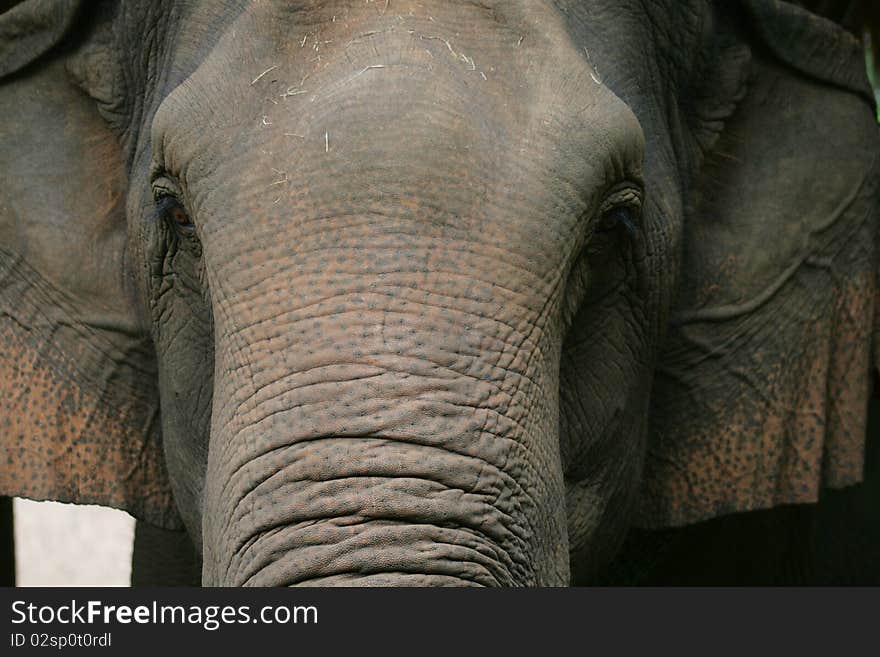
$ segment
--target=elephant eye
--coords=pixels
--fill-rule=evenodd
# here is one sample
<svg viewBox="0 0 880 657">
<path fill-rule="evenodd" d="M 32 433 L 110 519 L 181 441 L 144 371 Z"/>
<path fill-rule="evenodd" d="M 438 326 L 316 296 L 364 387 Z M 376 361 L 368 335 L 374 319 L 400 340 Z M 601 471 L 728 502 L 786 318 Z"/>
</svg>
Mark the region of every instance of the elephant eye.
<svg viewBox="0 0 880 657">
<path fill-rule="evenodd" d="M 163 196 L 157 202 L 157 214 L 167 221 L 179 232 L 186 235 L 192 234 L 195 230 L 195 226 L 186 210 L 180 202 L 175 198 L 171 196 Z"/>
<path fill-rule="evenodd" d="M 638 222 L 636 216 L 636 212 L 633 208 L 626 206 L 615 206 L 603 214 L 600 224 L 601 229 L 606 230 L 615 230 L 622 227 L 630 238 L 634 238 L 638 232 Z"/>
</svg>

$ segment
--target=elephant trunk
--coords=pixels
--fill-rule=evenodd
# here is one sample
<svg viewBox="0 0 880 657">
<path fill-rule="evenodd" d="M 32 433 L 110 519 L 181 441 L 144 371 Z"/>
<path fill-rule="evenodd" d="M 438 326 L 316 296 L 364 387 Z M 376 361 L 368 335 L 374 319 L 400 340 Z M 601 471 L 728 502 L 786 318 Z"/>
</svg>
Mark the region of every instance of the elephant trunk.
<svg viewBox="0 0 880 657">
<path fill-rule="evenodd" d="M 557 434 L 556 361 L 527 355 L 543 332 L 534 326 L 512 327 L 495 313 L 482 313 L 424 303 L 425 291 L 400 290 L 396 296 L 379 293 L 380 278 L 346 291 L 311 302 L 306 294 L 299 305 L 249 323 L 220 318 L 216 370 L 227 374 L 217 378 L 203 520 L 205 583 L 217 585 L 509 585 L 566 584 L 569 576 L 563 486 Z M 271 289 L 262 283 L 253 300 L 254 308 L 266 309 Z M 307 280 L 297 280 L 292 289 L 309 288 Z"/>
<path fill-rule="evenodd" d="M 567 279 L 583 235 L 584 197 L 545 160 L 523 162 L 520 149 L 547 139 L 567 150 L 536 117 L 521 116 L 529 141 L 517 142 L 489 95 L 474 96 L 458 65 L 409 46 L 409 35 L 385 32 L 375 43 L 396 62 L 394 66 L 352 70 L 348 54 L 320 74 L 326 93 L 300 105 L 304 114 L 283 114 L 242 138 L 254 145 L 237 159 L 218 159 L 205 182 L 217 183 L 201 202 L 205 221 L 200 233 L 214 321 L 215 371 L 211 435 L 203 503 L 204 575 L 214 584 L 380 583 L 567 584 L 569 573 L 565 489 L 559 443 L 559 366 Z M 263 152 L 293 160 L 263 180 Z M 548 207 L 568 219 L 562 228 L 547 229 Z M 566 175 L 591 176 L 593 172 L 565 168 Z M 580 70 L 580 57 L 561 57 Z"/>
</svg>

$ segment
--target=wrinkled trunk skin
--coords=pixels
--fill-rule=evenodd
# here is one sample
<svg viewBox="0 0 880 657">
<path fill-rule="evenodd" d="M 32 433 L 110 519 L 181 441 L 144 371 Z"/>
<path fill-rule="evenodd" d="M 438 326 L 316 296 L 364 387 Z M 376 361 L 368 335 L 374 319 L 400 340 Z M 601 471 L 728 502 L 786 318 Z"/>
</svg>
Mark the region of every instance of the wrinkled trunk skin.
<svg viewBox="0 0 880 657">
<path fill-rule="evenodd" d="M 468 585 L 565 584 L 569 578 L 561 469 L 554 436 L 544 433 L 558 422 L 545 411 L 558 405 L 534 403 L 555 388 L 550 368 L 525 375 L 527 352 L 537 338 L 530 327 L 510 327 L 486 314 L 432 305 L 429 293 L 393 283 L 390 273 L 338 284 L 330 297 L 315 301 L 307 294 L 298 308 L 234 331 L 220 341 L 218 368 L 237 363 L 231 384 L 216 390 L 214 433 L 209 461 L 205 534 L 207 583 L 222 585 Z M 254 295 L 254 304 L 271 305 L 271 278 Z M 333 253 L 349 262 L 358 257 L 355 249 Z M 308 278 L 291 281 L 292 289 L 310 288 Z M 330 253 L 319 252 L 315 257 L 326 261 Z"/>
<path fill-rule="evenodd" d="M 601 84 L 554 14 L 536 4 L 498 5 L 494 14 L 478 4 L 433 3 L 396 17 L 357 7 L 347 18 L 333 21 L 320 2 L 295 20 L 322 28 L 304 40 L 288 31 L 249 33 L 256 26 L 283 26 L 280 5 L 256 5 L 192 77 L 166 100 L 153 122 L 153 139 L 171 164 L 184 162 L 188 200 L 196 213 L 214 329 L 214 377 L 210 438 L 202 503 L 203 583 L 210 585 L 566 585 L 569 581 L 569 552 L 559 429 L 559 370 L 562 339 L 578 298 L 570 296 L 567 282 L 614 173 L 640 161 L 641 134 L 632 113 Z M 480 53 L 482 69 L 458 53 Z M 208 116 L 210 131 L 193 119 Z M 236 83 L 218 86 L 217 75 Z"/>
<path fill-rule="evenodd" d="M 310 178 L 311 196 L 240 213 L 257 225 L 247 238 L 227 236 L 222 226 L 204 236 L 208 275 L 215 300 L 215 396 L 203 513 L 205 582 L 224 585 L 561 585 L 569 581 L 564 483 L 558 442 L 559 319 L 564 277 L 553 260 L 543 254 L 559 250 L 560 235 L 496 237 L 496 247 L 476 242 L 423 186 L 428 174 L 419 170 L 414 151 L 368 190 L 389 188 L 385 176 L 400 182 L 403 207 L 389 209 L 387 199 L 347 199 L 355 209 L 346 213 L 336 205 L 313 207 L 314 198 L 333 198 L 335 181 L 363 175 L 359 156 L 348 161 L 329 158 L 326 178 Z M 415 152 L 426 147 L 410 136 Z M 554 262 L 546 271 L 531 263 Z M 487 216 L 501 210 L 486 205 Z M 368 160 L 385 161 L 368 151 Z"/>
</svg>

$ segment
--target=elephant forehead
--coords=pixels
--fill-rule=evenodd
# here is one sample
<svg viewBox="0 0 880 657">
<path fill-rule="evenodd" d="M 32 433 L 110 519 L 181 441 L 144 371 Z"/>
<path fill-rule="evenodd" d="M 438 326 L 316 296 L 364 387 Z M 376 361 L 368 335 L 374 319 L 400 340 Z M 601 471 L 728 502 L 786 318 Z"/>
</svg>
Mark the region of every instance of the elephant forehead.
<svg viewBox="0 0 880 657">
<path fill-rule="evenodd" d="M 337 118 L 337 128 L 369 137 L 381 130 L 412 128 L 440 137 L 457 150 L 502 151 L 512 157 L 608 165 L 594 154 L 626 143 L 627 159 L 639 164 L 643 139 L 633 114 L 602 83 L 586 50 L 574 46 L 557 15 L 542 3 L 502 3 L 504 10 L 457 1 L 452 3 L 422 3 L 407 10 L 395 2 L 393 15 L 356 3 L 310 3 L 307 11 L 299 2 L 286 9 L 258 6 L 247 11 L 222 35 L 204 63 L 162 103 L 153 123 L 153 147 L 156 157 L 172 169 L 194 168 L 190 177 L 201 178 L 221 158 L 197 156 L 219 148 L 232 155 L 272 132 L 287 136 L 292 151 L 306 144 L 328 152 L 333 145 L 327 119 Z M 590 172 L 577 171 L 574 175 L 591 179 Z"/>
</svg>

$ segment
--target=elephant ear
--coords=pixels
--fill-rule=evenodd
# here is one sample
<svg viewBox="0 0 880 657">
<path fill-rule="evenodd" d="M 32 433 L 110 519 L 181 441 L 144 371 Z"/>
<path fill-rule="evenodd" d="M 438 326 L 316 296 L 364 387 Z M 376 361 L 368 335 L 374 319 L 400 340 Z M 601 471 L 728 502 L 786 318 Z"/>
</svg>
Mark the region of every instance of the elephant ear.
<svg viewBox="0 0 880 657">
<path fill-rule="evenodd" d="M 864 55 L 857 40 L 833 23 L 784 2 L 742 0 L 742 38 L 752 52 L 749 87 L 702 166 L 694 200 L 685 220 L 682 286 L 654 382 L 649 443 L 638 524 L 645 527 L 679 526 L 730 513 L 817 501 L 822 487 L 844 487 L 861 481 L 872 357 L 877 283 L 878 158 L 880 147 L 872 94 L 864 72 Z"/>
<path fill-rule="evenodd" d="M 87 95 L 76 85 L 67 65 L 78 46 L 69 30 L 76 3 L 27 0 L 0 16 L 0 180 L 4 180 L 0 195 L 0 494 L 79 503 L 95 503 L 123 509 L 153 524 L 174 529 L 180 525 L 168 482 L 160 440 L 156 366 L 151 343 L 138 313 L 139 303 L 126 255 L 125 175 L 120 144 Z M 64 48 L 51 50 L 64 40 Z"/>
<path fill-rule="evenodd" d="M 81 4 L 81 0 L 26 0 L 25 2 L 15 3 L 6 11 L 0 14 L 0 78 L 18 71 L 49 51 L 62 40 L 75 21 Z"/>
</svg>

